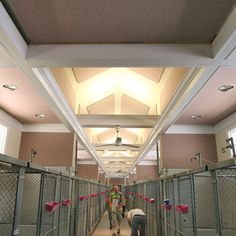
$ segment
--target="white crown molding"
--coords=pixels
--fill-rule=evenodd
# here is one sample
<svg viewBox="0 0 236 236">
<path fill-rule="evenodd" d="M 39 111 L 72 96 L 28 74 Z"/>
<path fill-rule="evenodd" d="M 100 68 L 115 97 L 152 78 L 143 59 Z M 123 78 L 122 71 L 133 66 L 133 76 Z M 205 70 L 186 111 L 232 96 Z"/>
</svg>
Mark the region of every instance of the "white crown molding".
<svg viewBox="0 0 236 236">
<path fill-rule="evenodd" d="M 236 124 L 236 112 L 235 112 L 229 116 L 225 119 L 216 124 L 214 128 L 214 132 L 217 133 L 222 130 L 227 128 L 228 127 L 233 124 Z"/>
<path fill-rule="evenodd" d="M 11 116 L 2 110 L 0 108 L 0 123 L 2 123 L 4 125 L 8 125 L 17 129 L 21 131 L 22 131 L 23 127 L 21 123 Z"/>
<path fill-rule="evenodd" d="M 48 132 L 52 133 L 56 132 L 61 133 L 68 133 L 70 132 L 68 128 L 63 124 L 59 123 L 55 123 L 57 124 L 39 124 L 27 125 L 23 125 L 23 129 L 21 130 L 24 132 Z"/>
<path fill-rule="evenodd" d="M 214 126 L 196 125 L 185 125 L 173 124 L 175 125 L 171 125 L 166 132 L 166 134 L 213 134 L 215 133 Z"/>
</svg>

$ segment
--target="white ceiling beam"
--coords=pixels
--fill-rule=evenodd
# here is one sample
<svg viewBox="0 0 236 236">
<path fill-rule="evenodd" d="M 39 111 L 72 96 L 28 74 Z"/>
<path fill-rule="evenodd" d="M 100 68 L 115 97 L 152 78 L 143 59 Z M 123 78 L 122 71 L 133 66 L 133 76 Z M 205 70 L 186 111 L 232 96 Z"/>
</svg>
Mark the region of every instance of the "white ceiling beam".
<svg viewBox="0 0 236 236">
<path fill-rule="evenodd" d="M 95 147 L 95 150 L 98 151 L 102 151 L 106 150 L 111 151 L 128 151 L 126 150 L 135 151 L 140 151 L 140 148 L 133 147 L 121 145 L 120 146 L 116 145 L 109 145 L 104 144 L 104 146 L 100 147 Z M 98 144 L 101 145 L 103 144 Z"/>
<path fill-rule="evenodd" d="M 28 47 L 27 60 L 30 66 L 35 67 L 130 67 L 134 66 L 149 67 L 162 67 L 185 66 L 206 66 L 211 64 L 213 59 L 211 44 L 170 44 L 166 45 L 162 44 L 118 44 L 110 44 L 106 45 L 100 44 L 92 44 L 86 45 L 31 45 Z"/>
<path fill-rule="evenodd" d="M 235 47 L 236 37 L 236 5 L 235 5 L 227 19 L 219 32 L 214 40 L 212 44 L 213 54 L 214 57 L 225 59 Z M 230 44 L 232 44 L 232 47 L 230 47 Z"/>
<path fill-rule="evenodd" d="M 14 24 L 1 2 L 0 3 L 0 39 L 2 44 L 5 48 L 12 58 L 14 61 L 16 53 L 17 54 L 22 58 L 26 58 L 27 50 L 27 45 L 17 28 Z M 7 43 L 7 47 L 5 46 Z"/>
<path fill-rule="evenodd" d="M 114 157 L 110 156 L 108 157 L 104 157 L 100 156 L 100 159 L 105 162 L 106 161 L 110 162 L 114 161 L 121 162 L 131 162 L 135 160 L 135 157 Z"/>
<path fill-rule="evenodd" d="M 122 128 L 151 128 L 155 125 L 157 121 L 159 116 L 157 115 L 89 115 L 85 114 L 87 115 L 77 115 L 79 121 L 82 126 L 86 128 L 113 128 L 119 126 Z"/>
</svg>

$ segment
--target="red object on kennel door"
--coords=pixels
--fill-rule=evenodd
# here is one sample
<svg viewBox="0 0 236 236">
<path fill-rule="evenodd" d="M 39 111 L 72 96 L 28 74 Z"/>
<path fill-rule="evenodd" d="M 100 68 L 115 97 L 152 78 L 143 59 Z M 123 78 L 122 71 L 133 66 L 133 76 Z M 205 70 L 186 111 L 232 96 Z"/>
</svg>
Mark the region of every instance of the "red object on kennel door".
<svg viewBox="0 0 236 236">
<path fill-rule="evenodd" d="M 175 207 L 176 211 L 183 214 L 188 213 L 189 206 L 185 204 L 181 204 L 176 206 Z"/>
</svg>

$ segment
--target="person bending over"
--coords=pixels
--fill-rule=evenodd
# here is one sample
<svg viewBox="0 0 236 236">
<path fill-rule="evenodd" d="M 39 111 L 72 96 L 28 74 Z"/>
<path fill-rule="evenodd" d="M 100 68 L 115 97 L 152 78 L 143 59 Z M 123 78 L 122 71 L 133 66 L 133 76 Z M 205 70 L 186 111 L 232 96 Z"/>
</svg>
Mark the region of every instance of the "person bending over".
<svg viewBox="0 0 236 236">
<path fill-rule="evenodd" d="M 140 209 L 133 209 L 129 211 L 128 210 L 127 217 L 128 223 L 131 228 L 131 236 L 138 236 L 138 230 L 140 230 L 140 236 L 145 236 L 146 217 L 145 213 Z"/>
</svg>

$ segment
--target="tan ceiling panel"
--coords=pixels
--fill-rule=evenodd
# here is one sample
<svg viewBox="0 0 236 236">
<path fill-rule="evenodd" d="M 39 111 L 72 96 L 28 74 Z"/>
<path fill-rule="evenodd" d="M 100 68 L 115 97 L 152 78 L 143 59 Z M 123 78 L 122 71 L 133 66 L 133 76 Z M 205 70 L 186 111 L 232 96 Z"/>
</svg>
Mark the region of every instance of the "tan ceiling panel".
<svg viewBox="0 0 236 236">
<path fill-rule="evenodd" d="M 235 0 L 220 1 L 212 0 L 197 1 L 195 0 L 181 0 L 177 1 L 169 0 L 156 0 L 142 1 L 133 0 L 125 1 L 110 0 L 108 1 L 90 1 L 78 0 L 74 1 L 56 0 L 39 1 L 25 0 L 10 0 L 3 3 L 16 19 L 12 20 L 19 23 L 21 32 L 31 44 L 65 44 L 88 43 L 191 43 L 210 43 L 218 32 L 235 4 Z"/>
<path fill-rule="evenodd" d="M 114 95 L 109 96 L 87 107 L 88 113 L 91 114 L 114 114 L 115 108 L 114 109 L 114 104 L 115 98 L 114 100 Z"/>
<path fill-rule="evenodd" d="M 140 75 L 157 83 L 160 82 L 162 74 L 163 74 L 164 70 L 164 68 L 162 67 L 160 68 L 128 68 L 131 70 Z"/>
<path fill-rule="evenodd" d="M 150 107 L 128 96 L 124 94 L 122 94 L 121 110 L 121 114 L 134 114 L 132 115 L 139 114 L 147 114 L 150 108 Z"/>
<path fill-rule="evenodd" d="M 92 77 L 96 76 L 101 73 L 102 73 L 110 68 L 72 68 L 74 72 L 76 78 L 79 83 L 80 83 L 87 80 L 92 78 Z"/>
</svg>

